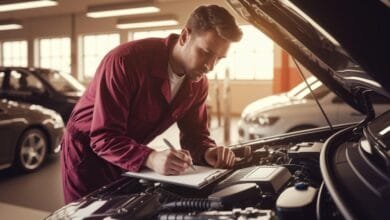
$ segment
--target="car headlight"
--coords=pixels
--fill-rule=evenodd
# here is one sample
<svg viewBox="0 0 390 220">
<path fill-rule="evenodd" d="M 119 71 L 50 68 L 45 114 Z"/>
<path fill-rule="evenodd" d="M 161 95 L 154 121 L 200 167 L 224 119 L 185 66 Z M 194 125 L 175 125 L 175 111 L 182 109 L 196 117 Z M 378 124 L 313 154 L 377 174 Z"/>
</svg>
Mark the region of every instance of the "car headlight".
<svg viewBox="0 0 390 220">
<path fill-rule="evenodd" d="M 53 119 L 53 124 L 54 128 L 62 128 L 64 127 L 64 123 L 62 117 L 58 114 L 54 114 L 53 117 L 54 121 Z"/>
<path fill-rule="evenodd" d="M 257 123 L 261 126 L 269 126 L 274 124 L 278 121 L 279 117 L 271 117 L 261 116 L 259 117 L 258 118 Z"/>
<path fill-rule="evenodd" d="M 258 116 L 254 116 L 247 121 L 250 123 L 257 124 L 261 126 L 270 126 L 276 123 L 279 119 L 279 117 L 271 116 L 267 116 L 262 115 Z"/>
</svg>

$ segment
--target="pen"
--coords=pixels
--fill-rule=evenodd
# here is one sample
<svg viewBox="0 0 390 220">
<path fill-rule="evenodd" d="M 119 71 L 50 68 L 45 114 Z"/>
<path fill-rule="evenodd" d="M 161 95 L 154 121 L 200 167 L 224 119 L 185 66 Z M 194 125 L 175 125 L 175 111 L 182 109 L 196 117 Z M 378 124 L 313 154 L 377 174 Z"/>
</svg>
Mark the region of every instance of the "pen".
<svg viewBox="0 0 390 220">
<path fill-rule="evenodd" d="M 170 148 L 173 150 L 177 150 L 175 148 L 171 143 L 171 141 L 170 143 L 167 139 L 163 138 L 164 143 Z M 195 168 L 193 164 L 191 163 L 190 167 L 195 171 Z"/>
</svg>

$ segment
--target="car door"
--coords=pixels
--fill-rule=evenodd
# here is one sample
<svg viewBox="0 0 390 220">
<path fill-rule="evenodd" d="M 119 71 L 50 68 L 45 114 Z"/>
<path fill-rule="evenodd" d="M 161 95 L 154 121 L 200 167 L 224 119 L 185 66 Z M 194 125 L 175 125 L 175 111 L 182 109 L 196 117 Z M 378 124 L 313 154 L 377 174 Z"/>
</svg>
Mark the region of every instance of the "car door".
<svg viewBox="0 0 390 220">
<path fill-rule="evenodd" d="M 365 117 L 365 115 L 354 109 L 350 106 L 345 103 L 342 99 L 335 95 L 335 97 L 333 97 L 332 102 L 338 109 L 338 122 L 340 123 L 357 122 L 362 121 Z M 390 109 L 390 100 L 387 98 L 382 96 L 376 95 L 370 97 L 372 103 L 375 111 L 376 115 L 378 115 Z"/>
<path fill-rule="evenodd" d="M 354 122 L 358 122 L 364 119 L 365 116 L 363 114 L 356 110 L 346 103 L 339 97 L 335 94 L 333 92 L 333 96 L 331 101 L 333 106 L 336 108 L 337 108 L 337 124 L 348 123 Z"/>
<path fill-rule="evenodd" d="M 15 147 L 13 143 L 15 142 L 16 131 L 13 126 L 15 122 L 13 118 L 11 116 L 7 106 L 9 102 L 1 98 L 0 103 L 0 138 L 1 142 L 0 149 L 0 165 L 2 165 L 6 163 L 11 163 L 13 159 L 13 152 L 15 149 Z"/>
<path fill-rule="evenodd" d="M 19 70 L 12 70 L 4 72 L 6 75 L 4 79 L 8 81 L 3 84 L 2 92 L 1 97 L 11 100 L 19 101 L 36 104 L 41 104 L 44 100 L 45 89 L 41 81 L 36 77 L 30 73 Z"/>
</svg>

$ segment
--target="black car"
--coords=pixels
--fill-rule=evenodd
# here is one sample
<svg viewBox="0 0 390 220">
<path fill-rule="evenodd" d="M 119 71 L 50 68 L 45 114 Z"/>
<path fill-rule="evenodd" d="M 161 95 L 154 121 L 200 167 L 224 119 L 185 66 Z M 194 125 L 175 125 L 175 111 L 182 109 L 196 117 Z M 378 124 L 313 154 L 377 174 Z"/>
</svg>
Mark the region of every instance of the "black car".
<svg viewBox="0 0 390 220">
<path fill-rule="evenodd" d="M 61 115 L 66 123 L 68 119 L 73 108 L 85 89 L 84 86 L 69 74 L 65 74 L 54 70 L 41 68 L 9 67 L 0 67 L 0 98 L 6 98 L 12 100 L 20 101 L 34 104 L 38 104 L 54 110 L 61 114 Z"/>
<path fill-rule="evenodd" d="M 60 115 L 52 110 L 34 104 L 22 103 L 5 99 L 0 99 L 0 138 L 1 142 L 0 153 L 0 170 L 11 166 L 15 166 L 23 171 L 29 172 L 38 169 L 44 162 L 48 155 L 53 154 L 57 154 L 60 150 L 59 143 L 64 131 L 64 123 Z"/>
<path fill-rule="evenodd" d="M 366 116 L 361 122 L 335 125 L 262 138 L 237 145 L 231 146 L 239 158 L 231 174 L 214 182 L 199 190 L 125 177 L 118 180 L 53 213 L 47 219 L 80 218 L 101 219 L 105 218 L 122 219 L 295 219 L 390 219 L 390 110 L 378 115 L 372 106 L 372 97 L 383 97 L 390 100 L 390 82 L 386 77 L 390 72 L 388 63 L 390 10 L 387 1 L 363 1 L 347 0 L 339 1 L 263 0 L 228 0 L 229 4 L 245 19 L 260 29 L 292 55 L 299 65 L 304 66 L 347 103 Z M 251 155 L 243 156 L 246 148 L 252 149 Z"/>
</svg>

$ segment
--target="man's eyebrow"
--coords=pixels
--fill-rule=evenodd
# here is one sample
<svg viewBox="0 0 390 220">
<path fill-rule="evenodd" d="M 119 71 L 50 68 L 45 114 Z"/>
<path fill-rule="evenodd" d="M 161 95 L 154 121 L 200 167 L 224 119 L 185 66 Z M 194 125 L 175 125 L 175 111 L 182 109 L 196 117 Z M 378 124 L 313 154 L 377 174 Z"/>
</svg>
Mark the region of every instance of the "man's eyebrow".
<svg viewBox="0 0 390 220">
<path fill-rule="evenodd" d="M 202 48 L 205 52 L 213 54 L 214 54 L 216 53 L 212 50 L 208 48 Z"/>
<path fill-rule="evenodd" d="M 216 52 L 209 48 L 205 48 L 204 50 L 209 53 L 214 54 L 212 55 L 216 55 Z M 227 56 L 225 55 L 221 56 L 217 58 L 224 58 Z"/>
</svg>

